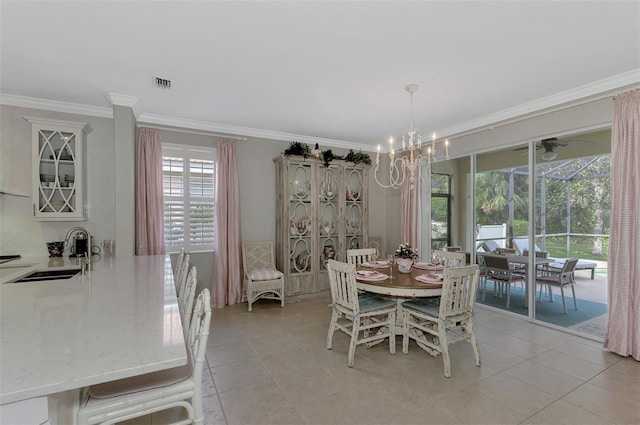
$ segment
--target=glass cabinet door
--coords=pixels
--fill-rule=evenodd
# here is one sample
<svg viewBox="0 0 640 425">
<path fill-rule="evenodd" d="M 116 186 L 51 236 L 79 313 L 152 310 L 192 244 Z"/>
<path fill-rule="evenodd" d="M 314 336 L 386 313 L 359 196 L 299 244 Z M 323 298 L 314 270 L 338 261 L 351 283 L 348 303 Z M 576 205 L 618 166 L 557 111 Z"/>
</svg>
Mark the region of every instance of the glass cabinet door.
<svg viewBox="0 0 640 425">
<path fill-rule="evenodd" d="M 328 259 L 333 259 L 338 260 L 340 251 L 339 240 L 339 195 L 340 170 L 337 167 L 331 166 L 327 168 L 323 167 L 319 169 L 319 207 L 318 220 L 320 240 L 320 270 L 325 272 Z"/>
<path fill-rule="evenodd" d="M 312 233 L 313 215 L 311 199 L 311 186 L 312 170 L 310 165 L 291 163 L 289 168 L 288 181 L 290 198 L 289 201 L 290 248 L 291 254 L 291 260 L 290 269 L 292 274 L 311 272 L 312 248 Z"/>
<path fill-rule="evenodd" d="M 345 216 L 346 249 L 358 249 L 364 247 L 364 205 L 363 200 L 364 196 L 363 189 L 364 188 L 363 181 L 364 178 L 362 170 L 352 169 L 347 169 L 345 179 L 345 195 L 346 199 Z"/>
<path fill-rule="evenodd" d="M 39 169 L 39 193 L 38 212 L 60 213 L 65 212 L 75 213 L 77 209 L 75 193 L 76 162 L 74 153 L 76 152 L 76 134 L 58 131 L 40 130 L 38 134 Z"/>
<path fill-rule="evenodd" d="M 74 122 L 25 117 L 32 125 L 32 154 L 33 158 L 32 169 L 33 217 L 38 220 L 63 221 L 74 221 L 86 219 L 84 202 L 85 194 L 84 169 L 84 138 L 88 128 L 87 124 Z"/>
</svg>

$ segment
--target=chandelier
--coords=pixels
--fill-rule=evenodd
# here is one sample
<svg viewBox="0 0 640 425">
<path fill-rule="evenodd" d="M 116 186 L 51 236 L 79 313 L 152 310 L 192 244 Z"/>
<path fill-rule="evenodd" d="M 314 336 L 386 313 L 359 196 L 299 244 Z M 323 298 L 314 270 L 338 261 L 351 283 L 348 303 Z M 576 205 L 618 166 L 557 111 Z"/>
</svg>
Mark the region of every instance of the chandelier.
<svg viewBox="0 0 640 425">
<path fill-rule="evenodd" d="M 389 140 L 389 183 L 385 184 L 380 181 L 378 176 L 379 170 L 381 145 L 377 146 L 376 164 L 374 175 L 376 181 L 381 187 L 397 189 L 403 184 L 408 174 L 410 189 L 413 190 L 415 185 L 416 172 L 418 172 L 424 163 L 426 166 L 426 171 L 422 176 L 426 179 L 426 173 L 430 172 L 431 167 L 431 163 L 437 161 L 436 152 L 436 134 L 433 133 L 431 143 L 425 143 L 426 147 L 426 154 L 422 155 L 422 148 L 423 144 L 422 137 L 420 130 L 413 127 L 413 95 L 420 87 L 416 84 L 409 84 L 404 88 L 410 95 L 410 126 L 408 131 L 404 132 L 402 137 L 401 156 L 397 159 L 393 144 L 393 136 Z M 449 142 L 447 138 L 444 142 L 445 158 L 449 160 Z"/>
</svg>

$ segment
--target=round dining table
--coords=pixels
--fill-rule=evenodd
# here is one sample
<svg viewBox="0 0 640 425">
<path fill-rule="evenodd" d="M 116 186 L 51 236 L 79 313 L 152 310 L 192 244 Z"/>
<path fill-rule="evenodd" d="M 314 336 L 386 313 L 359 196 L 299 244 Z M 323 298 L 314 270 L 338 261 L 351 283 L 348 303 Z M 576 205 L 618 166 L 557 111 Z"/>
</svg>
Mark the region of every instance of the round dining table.
<svg viewBox="0 0 640 425">
<path fill-rule="evenodd" d="M 374 270 L 386 274 L 390 277 L 384 280 L 365 280 L 356 273 L 357 288 L 363 291 L 395 297 L 397 306 L 396 309 L 396 323 L 395 332 L 396 336 L 402 335 L 402 308 L 401 304 L 408 299 L 418 297 L 436 297 L 441 296 L 442 290 L 442 284 L 423 283 L 415 279 L 418 275 L 431 274 L 441 275 L 443 270 L 434 271 L 412 267 L 411 273 L 400 273 L 396 264 L 390 271 L 390 267 L 372 269 L 358 265 L 357 270 Z"/>
</svg>

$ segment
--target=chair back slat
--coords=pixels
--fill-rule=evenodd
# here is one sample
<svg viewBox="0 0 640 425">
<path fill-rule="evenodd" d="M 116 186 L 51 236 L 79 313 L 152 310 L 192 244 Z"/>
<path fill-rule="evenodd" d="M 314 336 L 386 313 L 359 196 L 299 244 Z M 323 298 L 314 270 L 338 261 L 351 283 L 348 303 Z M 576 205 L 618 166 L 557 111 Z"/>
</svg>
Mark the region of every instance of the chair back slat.
<svg viewBox="0 0 640 425">
<path fill-rule="evenodd" d="M 445 267 L 457 267 L 465 265 L 466 261 L 466 253 L 457 251 L 442 251 L 438 250 L 433 252 L 433 255 L 438 258 L 445 258 L 446 260 Z"/>
<path fill-rule="evenodd" d="M 440 304 L 439 316 L 445 320 L 450 317 L 457 316 L 470 313 L 473 309 L 476 297 L 479 274 L 479 267 L 476 265 L 445 269 L 444 274 L 443 286 Z"/>
<path fill-rule="evenodd" d="M 328 260 L 327 267 L 329 278 L 330 288 L 334 307 L 346 313 L 357 315 L 359 311 L 358 294 L 355 278 L 355 265 L 332 260 Z"/>
<path fill-rule="evenodd" d="M 377 248 L 363 248 L 361 249 L 351 249 L 347 250 L 347 263 L 356 265 L 371 261 L 373 260 L 373 256 L 377 253 Z"/>
</svg>

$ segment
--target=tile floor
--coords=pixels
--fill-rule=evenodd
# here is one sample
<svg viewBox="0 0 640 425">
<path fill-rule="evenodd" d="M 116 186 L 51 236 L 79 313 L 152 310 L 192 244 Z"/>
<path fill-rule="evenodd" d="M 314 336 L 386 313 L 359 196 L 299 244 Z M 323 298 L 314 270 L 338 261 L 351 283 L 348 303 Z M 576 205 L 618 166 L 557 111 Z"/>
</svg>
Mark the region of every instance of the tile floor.
<svg viewBox="0 0 640 425">
<path fill-rule="evenodd" d="M 247 313 L 246 303 L 214 311 L 207 353 L 208 364 L 203 383 L 204 390 L 205 424 L 221 425 L 256 424 L 514 424 L 640 424 L 640 362 L 603 351 L 600 343 L 530 324 L 525 320 L 480 308 L 476 308 L 476 324 L 482 363 L 480 367 L 475 366 L 471 347 L 465 342 L 451 345 L 452 377 L 448 379 L 443 376 L 441 357 L 433 358 L 411 342 L 408 356 L 401 353 L 401 337 L 395 355 L 390 355 L 386 343 L 368 349 L 357 347 L 354 368 L 347 368 L 348 336 L 336 332 L 332 351 L 325 348 L 326 336 L 330 314 L 328 297 L 289 302 L 283 310 L 276 301 L 258 301 L 252 313 Z M 126 422 L 131 425 L 164 423 L 179 412 L 166 412 Z"/>
</svg>

